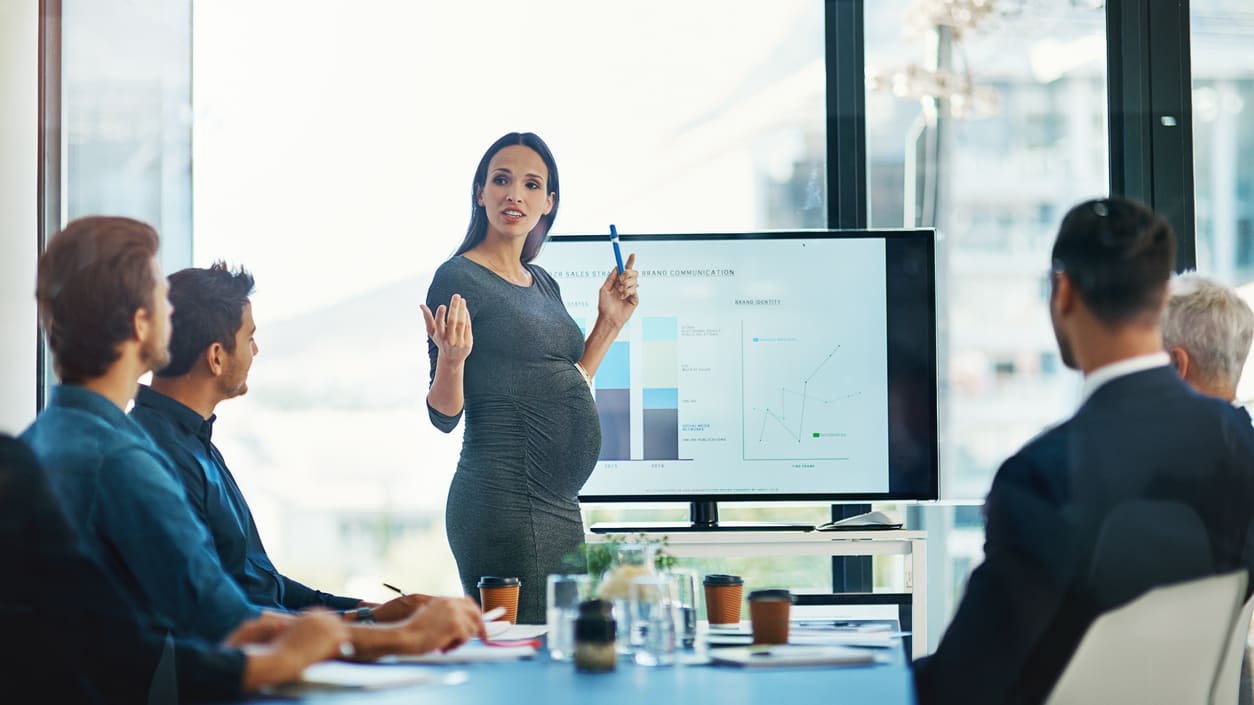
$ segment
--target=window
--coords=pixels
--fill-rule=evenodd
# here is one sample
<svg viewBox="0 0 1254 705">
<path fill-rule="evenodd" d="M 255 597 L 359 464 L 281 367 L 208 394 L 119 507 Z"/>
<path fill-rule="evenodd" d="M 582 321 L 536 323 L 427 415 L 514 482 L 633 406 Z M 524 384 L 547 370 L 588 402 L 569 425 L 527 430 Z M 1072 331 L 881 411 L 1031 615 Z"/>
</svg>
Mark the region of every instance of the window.
<svg viewBox="0 0 1254 705">
<path fill-rule="evenodd" d="M 1254 43 L 1254 8 L 1238 0 L 1192 0 L 1189 6 L 1193 106 L 1197 271 L 1237 287 L 1247 302 L 1254 301 L 1254 171 L 1254 126 L 1249 118 L 1254 102 Z M 1238 389 L 1238 400 L 1254 399 L 1254 375 L 1244 374 Z"/>
<path fill-rule="evenodd" d="M 192 184 L 191 142 L 192 130 L 190 54 L 191 48 L 190 1 L 99 2 L 95 0 L 63 0 L 62 5 L 62 91 L 64 187 L 62 206 L 63 220 L 91 214 L 124 215 L 151 223 L 162 236 L 162 264 L 167 273 L 186 266 L 191 262 Z"/>
<path fill-rule="evenodd" d="M 977 5 L 924 0 L 879 0 L 865 3 L 867 95 L 866 120 L 870 226 L 935 226 L 938 230 L 938 288 L 942 497 L 979 505 L 1000 463 L 1034 435 L 1074 410 L 1080 376 L 1058 374 L 1057 351 L 1048 316 L 1048 286 L 1042 286 L 1059 217 L 1077 202 L 1108 193 L 1105 13 L 1098 3 L 1011 2 Z M 983 558 L 983 521 L 977 506 L 913 507 L 911 524 L 929 530 L 929 634 L 939 641 L 969 573 Z M 976 8 L 962 18 L 954 8 Z"/>
<path fill-rule="evenodd" d="M 823 6 L 814 2 L 652 2 L 610 5 L 572 0 L 546 5 L 543 13 L 504 3 L 381 3 L 362 13 L 359 3 L 252 2 L 217 0 L 194 6 L 195 262 L 202 267 L 218 257 L 248 266 L 257 276 L 258 357 L 247 397 L 222 404 L 217 439 L 247 495 L 277 565 L 319 587 L 362 596 L 377 595 L 382 579 L 414 591 L 460 592 L 443 527 L 444 497 L 459 454 L 460 436 L 437 433 L 425 417 L 428 361 L 420 311 L 432 271 L 456 248 L 466 229 L 471 174 L 484 149 L 502 133 L 535 130 L 553 147 L 564 190 L 555 232 L 604 232 L 611 221 L 624 233 L 822 227 L 826 219 Z"/>
<path fill-rule="evenodd" d="M 1106 159 L 1095 169 L 1092 154 L 1106 154 L 1105 12 L 1081 3 L 996 3 L 963 19 L 948 14 L 949 3 L 907 0 L 866 3 L 867 129 L 871 227 L 927 225 L 938 227 L 941 289 L 937 300 L 947 339 L 941 341 L 943 443 L 941 495 L 957 499 L 982 499 L 998 463 L 1040 430 L 1073 410 L 1074 389 L 1052 375 L 1049 367 L 1025 363 L 1056 352 L 1047 314 L 1047 292 L 1039 285 L 1060 216 L 1078 201 L 1108 193 Z"/>
</svg>

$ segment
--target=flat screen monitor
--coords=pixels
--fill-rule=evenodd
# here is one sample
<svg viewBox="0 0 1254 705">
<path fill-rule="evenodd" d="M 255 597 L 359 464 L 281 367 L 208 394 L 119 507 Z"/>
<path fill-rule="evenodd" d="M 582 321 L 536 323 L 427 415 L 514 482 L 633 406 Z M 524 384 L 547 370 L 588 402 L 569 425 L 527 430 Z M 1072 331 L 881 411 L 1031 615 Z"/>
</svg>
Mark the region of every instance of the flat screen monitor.
<svg viewBox="0 0 1254 705">
<path fill-rule="evenodd" d="M 591 384 L 602 424 L 600 461 L 579 495 L 585 502 L 852 501 L 936 499 L 938 493 L 937 396 L 934 230 L 862 230 L 620 236 L 623 258 L 634 252 L 640 277 L 638 307 L 595 371 Z M 552 236 L 536 261 L 558 281 L 567 310 L 587 334 L 597 317 L 598 290 L 616 262 L 608 235 Z"/>
</svg>

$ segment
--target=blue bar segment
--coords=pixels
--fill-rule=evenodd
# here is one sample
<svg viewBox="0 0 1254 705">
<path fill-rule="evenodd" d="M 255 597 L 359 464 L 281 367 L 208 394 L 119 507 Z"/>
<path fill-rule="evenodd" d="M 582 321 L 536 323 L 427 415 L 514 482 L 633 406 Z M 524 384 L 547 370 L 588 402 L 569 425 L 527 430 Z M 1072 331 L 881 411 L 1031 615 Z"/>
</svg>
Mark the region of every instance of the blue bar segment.
<svg viewBox="0 0 1254 705">
<path fill-rule="evenodd" d="M 610 347 L 595 374 L 596 389 L 630 389 L 630 349 L 627 341 L 613 343 Z"/>
<path fill-rule="evenodd" d="M 678 388 L 645 388 L 643 391 L 643 409 L 665 409 L 678 410 Z"/>
</svg>

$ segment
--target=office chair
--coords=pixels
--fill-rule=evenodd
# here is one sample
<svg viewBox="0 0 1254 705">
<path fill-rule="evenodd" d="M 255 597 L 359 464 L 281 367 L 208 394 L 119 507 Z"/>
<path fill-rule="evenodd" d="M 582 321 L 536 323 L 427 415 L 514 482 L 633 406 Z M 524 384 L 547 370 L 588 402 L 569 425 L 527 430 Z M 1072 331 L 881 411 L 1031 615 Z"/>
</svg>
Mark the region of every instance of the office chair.
<svg viewBox="0 0 1254 705">
<path fill-rule="evenodd" d="M 1240 691 L 1242 662 L 1248 658 L 1247 645 L 1252 613 L 1254 613 L 1254 597 L 1250 597 L 1235 617 L 1225 649 L 1210 701 L 1211 705 L 1235 705 L 1240 702 Z"/>
<path fill-rule="evenodd" d="M 1140 705 L 1212 702 L 1233 635 L 1234 624 L 1245 600 L 1248 576 L 1245 568 L 1217 576 L 1212 546 L 1202 520 L 1192 508 L 1176 501 L 1134 500 L 1118 505 L 1103 521 L 1094 548 L 1084 589 L 1099 615 L 1089 627 L 1046 702 L 1050 705 L 1078 703 L 1136 703 Z"/>
<path fill-rule="evenodd" d="M 1099 613 L 1114 609 L 1138 597 L 1151 588 L 1215 574 L 1218 570 L 1207 530 L 1197 512 L 1188 505 L 1173 501 L 1137 499 L 1121 503 L 1108 513 L 1103 521 L 1094 546 L 1085 587 Z"/>
<path fill-rule="evenodd" d="M 1247 647 L 1252 613 L 1254 613 L 1254 596 L 1247 595 L 1248 599 L 1234 620 L 1230 637 L 1210 701 L 1211 705 L 1248 705 L 1251 701 L 1249 651 Z M 1246 533 L 1244 562 L 1247 566 L 1254 565 L 1254 523 L 1252 523 Z"/>
<path fill-rule="evenodd" d="M 1130 603 L 1101 615 L 1089 628 L 1045 704 L 1064 705 L 1100 702 L 1109 705 L 1178 705 L 1184 703 L 1205 703 L 1211 700 L 1220 666 L 1228 647 L 1234 619 L 1246 590 L 1247 572 L 1242 570 L 1153 589 Z"/>
</svg>

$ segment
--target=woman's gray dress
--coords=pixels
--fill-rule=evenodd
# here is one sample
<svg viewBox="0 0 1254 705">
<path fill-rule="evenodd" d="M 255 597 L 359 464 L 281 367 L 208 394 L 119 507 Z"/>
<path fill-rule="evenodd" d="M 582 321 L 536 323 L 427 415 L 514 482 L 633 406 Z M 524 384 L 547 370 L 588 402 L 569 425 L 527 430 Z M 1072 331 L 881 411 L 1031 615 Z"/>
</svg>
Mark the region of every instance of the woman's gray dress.
<svg viewBox="0 0 1254 705">
<path fill-rule="evenodd" d="M 461 455 L 446 501 L 446 530 L 465 591 L 477 597 L 477 582 L 482 575 L 515 576 L 522 580 L 518 617 L 520 623 L 545 622 L 545 575 L 560 571 L 562 557 L 577 550 L 584 537 L 577 495 L 594 468 L 600 451 L 601 433 L 596 406 L 587 383 L 575 365 L 584 353 L 584 336 L 563 305 L 557 283 L 540 266 L 526 265 L 534 278 L 532 287 L 515 286 L 485 267 L 457 255 L 438 268 L 428 293 L 427 306 L 433 311 L 459 293 L 466 300 L 472 323 L 473 347 L 464 367 L 465 429 Z M 432 423 L 444 433 L 453 430 L 461 416 L 446 416 L 427 406 Z M 429 341 L 432 378 L 439 350 Z"/>
</svg>

